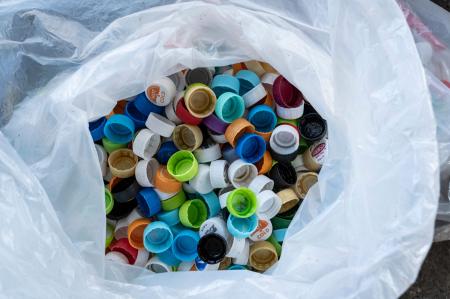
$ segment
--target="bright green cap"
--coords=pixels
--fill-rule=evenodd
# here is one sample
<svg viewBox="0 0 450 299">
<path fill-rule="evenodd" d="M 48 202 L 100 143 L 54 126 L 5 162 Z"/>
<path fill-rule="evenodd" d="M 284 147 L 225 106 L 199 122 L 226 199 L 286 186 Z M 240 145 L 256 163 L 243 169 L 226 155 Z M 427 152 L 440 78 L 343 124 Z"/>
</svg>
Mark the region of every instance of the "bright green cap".
<svg viewBox="0 0 450 299">
<path fill-rule="evenodd" d="M 170 211 L 179 208 L 186 200 L 186 196 L 183 190 L 180 190 L 177 194 L 172 197 L 168 199 L 164 200 L 161 201 L 162 210 L 165 211 Z"/>
<path fill-rule="evenodd" d="M 274 246 L 278 256 L 278 260 L 279 259 L 281 255 L 282 247 L 278 241 L 276 239 L 273 233 L 267 240 L 269 242 Z"/>
<path fill-rule="evenodd" d="M 227 199 L 227 203 L 226 205 L 229 212 L 234 216 L 240 218 L 247 218 L 251 216 L 256 212 L 257 206 L 257 200 L 256 196 L 254 192 L 248 188 L 244 187 L 239 187 L 234 190 L 228 195 Z"/>
<path fill-rule="evenodd" d="M 113 197 L 110 191 L 105 186 L 104 190 L 105 194 L 105 205 L 106 215 L 108 215 L 111 211 L 113 209 L 114 203 Z"/>
<path fill-rule="evenodd" d="M 197 175 L 198 171 L 198 163 L 195 157 L 192 152 L 185 150 L 181 150 L 174 153 L 169 159 L 167 163 L 167 169 L 169 173 L 177 180 L 181 182 L 185 182 L 188 181 Z"/>
<path fill-rule="evenodd" d="M 289 120 L 291 119 L 286 119 L 278 117 L 277 120 L 277 125 L 284 124 L 291 124 L 295 126 L 296 127 L 298 127 L 298 121 L 297 119 Z"/>
<path fill-rule="evenodd" d="M 105 137 L 103 138 L 102 139 L 102 143 L 105 150 L 109 153 L 110 153 L 118 149 L 125 148 L 127 148 L 128 144 L 119 144 L 111 142 L 110 140 Z"/>
<path fill-rule="evenodd" d="M 114 228 L 111 224 L 107 223 L 106 226 L 106 235 L 105 244 L 105 248 L 109 247 L 114 237 Z"/>
<path fill-rule="evenodd" d="M 184 226 L 191 228 L 198 229 L 201 225 L 207 218 L 207 208 L 205 204 L 202 200 L 198 199 L 192 199 L 194 200 L 189 200 L 184 203 L 181 207 L 179 211 L 179 215 L 180 221 Z"/>
</svg>

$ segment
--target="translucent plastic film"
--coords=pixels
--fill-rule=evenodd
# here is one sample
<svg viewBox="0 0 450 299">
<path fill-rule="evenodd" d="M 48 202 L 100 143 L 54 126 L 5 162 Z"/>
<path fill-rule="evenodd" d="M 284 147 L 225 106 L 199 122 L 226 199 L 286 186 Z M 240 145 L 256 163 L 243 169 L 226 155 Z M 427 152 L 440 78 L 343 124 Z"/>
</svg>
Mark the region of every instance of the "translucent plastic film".
<svg viewBox="0 0 450 299">
<path fill-rule="evenodd" d="M 439 166 L 435 122 L 424 72 L 411 33 L 396 1 L 220 1 L 168 3 L 107 1 L 98 0 L 67 3 L 52 1 L 8 1 L 0 3 L 1 85 L 9 84 L 8 93 L 1 95 L 3 128 L 0 137 L 0 244 L 2 294 L 8 297 L 53 298 L 341 298 L 393 298 L 399 296 L 414 280 L 431 243 L 439 191 L 438 174 Z M 329 152 L 317 185 L 310 193 L 289 228 L 279 263 L 266 274 L 243 271 L 190 272 L 153 275 L 147 271 L 104 262 L 104 214 L 103 187 L 95 149 L 90 136 L 87 122 L 108 113 L 119 99 L 138 94 L 154 79 L 187 68 L 223 65 L 253 59 L 268 62 L 296 86 L 329 123 Z"/>
</svg>

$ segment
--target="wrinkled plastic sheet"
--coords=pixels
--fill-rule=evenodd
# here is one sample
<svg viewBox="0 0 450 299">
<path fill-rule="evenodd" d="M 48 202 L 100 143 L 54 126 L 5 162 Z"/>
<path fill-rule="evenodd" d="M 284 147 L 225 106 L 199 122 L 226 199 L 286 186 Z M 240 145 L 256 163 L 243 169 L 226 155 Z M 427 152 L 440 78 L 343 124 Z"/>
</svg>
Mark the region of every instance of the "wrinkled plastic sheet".
<svg viewBox="0 0 450 299">
<path fill-rule="evenodd" d="M 0 85 L 3 128 L 0 137 L 0 255 L 3 261 L 0 276 L 2 296 L 18 298 L 173 298 L 328 298 L 394 298 L 401 294 L 414 280 L 431 243 L 439 189 L 436 126 L 424 72 L 411 33 L 395 1 L 295 1 L 289 2 L 257 1 L 217 1 L 178 3 L 101 1 L 64 3 L 53 1 L 8 1 L 0 3 Z M 319 183 L 311 190 L 288 230 L 280 261 L 266 274 L 244 271 L 192 272 L 153 275 L 144 269 L 108 263 L 103 260 L 105 223 L 102 182 L 95 149 L 86 123 L 109 112 L 117 100 L 140 93 L 153 79 L 189 67 L 225 65 L 250 59 L 266 60 L 298 87 L 329 123 L 329 155 L 319 177 Z"/>
</svg>

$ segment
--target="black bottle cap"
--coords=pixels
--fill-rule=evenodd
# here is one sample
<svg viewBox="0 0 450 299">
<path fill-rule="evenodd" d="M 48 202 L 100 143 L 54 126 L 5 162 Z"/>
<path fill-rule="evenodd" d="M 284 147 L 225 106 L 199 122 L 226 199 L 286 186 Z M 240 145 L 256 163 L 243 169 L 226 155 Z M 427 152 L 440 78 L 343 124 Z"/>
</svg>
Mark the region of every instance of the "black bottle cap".
<svg viewBox="0 0 450 299">
<path fill-rule="evenodd" d="M 303 139 L 308 142 L 313 142 L 322 139 L 325 135 L 327 131 L 327 125 L 326 121 L 320 115 L 316 113 L 312 113 L 304 115 L 300 118 L 299 124 L 299 128 L 300 134 Z"/>
<path fill-rule="evenodd" d="M 119 202 L 115 201 L 114 204 L 113 208 L 109 214 L 107 216 L 108 219 L 113 220 L 118 220 L 125 217 L 129 215 L 133 209 L 137 206 L 137 202 L 135 198 L 130 201 L 126 202 Z"/>
<path fill-rule="evenodd" d="M 297 179 L 297 175 L 295 170 L 291 163 L 287 162 L 277 162 L 271 169 L 268 174 L 268 175 L 274 182 L 275 191 L 276 190 L 283 189 L 289 187 L 295 183 Z"/>
<path fill-rule="evenodd" d="M 205 262 L 209 264 L 216 264 L 222 261 L 225 257 L 227 249 L 227 242 L 224 237 L 218 234 L 214 233 L 209 233 L 211 234 L 207 234 L 200 238 L 197 248 L 199 258 Z"/>
</svg>

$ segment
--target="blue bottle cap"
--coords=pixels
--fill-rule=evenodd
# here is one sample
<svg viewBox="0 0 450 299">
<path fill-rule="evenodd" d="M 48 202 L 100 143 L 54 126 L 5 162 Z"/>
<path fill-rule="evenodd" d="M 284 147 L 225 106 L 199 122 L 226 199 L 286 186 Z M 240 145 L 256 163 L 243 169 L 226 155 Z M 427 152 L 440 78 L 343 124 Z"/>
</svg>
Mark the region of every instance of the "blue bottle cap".
<svg viewBox="0 0 450 299">
<path fill-rule="evenodd" d="M 243 160 L 249 163 L 255 163 L 261 160 L 266 150 L 266 143 L 263 137 L 259 135 L 252 133 L 246 133 L 238 139 L 237 144 L 235 150 L 238 156 Z"/>
<path fill-rule="evenodd" d="M 227 226 L 228 230 L 234 237 L 239 238 L 246 238 L 250 236 L 252 232 L 256 229 L 258 224 L 258 219 L 257 217 L 254 213 L 253 215 L 247 218 L 239 218 L 232 215 L 229 216 L 227 222 Z"/>
<path fill-rule="evenodd" d="M 146 217 L 150 217 L 154 215 L 155 215 L 161 211 L 161 203 L 159 197 L 153 188 L 149 187 L 147 188 L 143 188 L 137 193 L 136 198 L 138 204 L 138 208 L 141 214 Z"/>
<path fill-rule="evenodd" d="M 164 106 L 158 106 L 154 104 L 149 100 L 145 94 L 145 92 L 143 92 L 136 96 L 136 97 L 134 101 L 134 105 L 138 111 L 140 111 L 143 115 L 147 116 L 152 112 L 159 114 L 162 114 L 164 111 Z"/>
<path fill-rule="evenodd" d="M 240 84 L 240 89 L 238 94 L 243 95 L 249 91 L 257 85 L 260 84 L 260 79 L 257 74 L 249 70 L 240 70 L 236 75 L 235 77 L 239 80 Z"/>
<path fill-rule="evenodd" d="M 173 235 L 171 230 L 169 226 L 165 223 L 161 221 L 156 221 L 150 223 L 144 230 L 143 238 L 144 240 L 144 246 L 149 252 L 156 253 L 161 253 L 168 250 L 172 246 L 173 240 Z"/>
<path fill-rule="evenodd" d="M 111 142 L 119 144 L 124 144 L 129 142 L 133 139 L 135 130 L 135 126 L 133 121 L 128 117 L 124 115 L 120 114 L 115 114 L 110 117 L 106 122 L 104 129 L 104 134 Z"/>
<path fill-rule="evenodd" d="M 231 265 L 226 269 L 229 270 L 247 270 L 247 267 L 243 265 Z"/>
<path fill-rule="evenodd" d="M 243 98 L 239 95 L 235 93 L 229 92 L 225 92 L 218 98 L 216 103 L 215 112 L 218 118 L 227 123 L 230 123 L 237 119 L 243 117 L 245 110 L 245 106 Z"/>
<path fill-rule="evenodd" d="M 155 157 L 157 161 L 161 164 L 167 164 L 167 163 L 169 159 L 174 153 L 178 151 L 178 149 L 172 141 L 167 141 L 162 143 Z"/>
<path fill-rule="evenodd" d="M 225 160 L 230 164 L 236 160 L 240 159 L 239 158 L 234 148 L 228 143 L 227 143 L 223 146 L 222 150 L 222 154 Z"/>
<path fill-rule="evenodd" d="M 216 95 L 216 97 L 218 97 L 224 93 L 227 92 L 231 92 L 237 94 L 239 93 L 239 89 L 240 85 L 239 80 L 235 77 L 230 75 L 224 74 L 220 74 L 222 75 L 216 75 L 213 80 L 211 84 L 212 89 Z"/>
<path fill-rule="evenodd" d="M 106 118 L 104 117 L 102 117 L 97 120 L 92 122 L 89 122 L 89 127 L 90 133 L 94 141 L 97 141 L 103 138 L 104 134 L 104 127 L 106 123 Z"/>
<path fill-rule="evenodd" d="M 250 110 L 247 116 L 248 121 L 255 126 L 256 131 L 261 132 L 269 132 L 273 131 L 276 126 L 277 122 L 277 117 L 275 113 L 272 108 L 266 105 L 257 105 Z"/>
<path fill-rule="evenodd" d="M 200 238 L 198 232 L 193 232 L 195 231 L 185 229 L 177 234 L 174 239 L 172 245 L 172 252 L 176 258 L 182 261 L 190 261 L 194 260 L 197 256 L 197 246 Z"/>
<path fill-rule="evenodd" d="M 146 127 L 145 126 L 145 121 L 147 120 L 147 116 L 143 114 L 138 110 L 137 109 L 134 102 L 127 102 L 127 103 L 124 110 L 124 114 L 130 118 L 134 123 L 136 128 L 138 129 Z"/>
<path fill-rule="evenodd" d="M 171 248 L 169 248 L 169 249 L 163 252 L 157 254 L 157 255 L 160 259 L 163 262 L 170 266 L 175 266 L 177 268 L 181 261 L 177 258 L 175 257 Z"/>
<path fill-rule="evenodd" d="M 170 226 L 173 226 L 179 223 L 180 222 L 179 215 L 179 208 L 173 210 L 160 212 L 160 213 L 156 215 L 157 219 L 164 222 Z"/>
<path fill-rule="evenodd" d="M 212 192 L 204 194 L 198 194 L 199 197 L 205 201 L 208 209 L 208 218 L 211 218 L 217 216 L 221 209 L 220 204 L 219 198 L 217 197 L 216 193 L 212 191 Z"/>
</svg>

